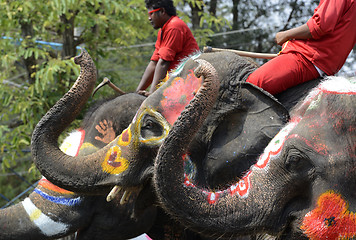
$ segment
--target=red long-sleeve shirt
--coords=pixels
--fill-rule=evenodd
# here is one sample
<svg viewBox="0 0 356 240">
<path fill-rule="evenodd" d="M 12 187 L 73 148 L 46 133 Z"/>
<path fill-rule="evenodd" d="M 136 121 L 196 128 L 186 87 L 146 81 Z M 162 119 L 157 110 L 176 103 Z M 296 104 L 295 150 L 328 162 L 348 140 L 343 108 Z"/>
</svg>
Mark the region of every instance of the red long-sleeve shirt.
<svg viewBox="0 0 356 240">
<path fill-rule="evenodd" d="M 186 57 L 199 50 L 198 45 L 192 33 L 189 28 L 180 18 L 176 16 L 172 16 L 164 25 L 159 31 L 157 36 L 157 40 L 155 46 L 155 50 L 150 60 L 157 61 L 160 59 L 171 62 L 168 71 L 174 68 L 178 65 L 180 60 Z"/>
<path fill-rule="evenodd" d="M 320 0 L 319 6 L 314 11 L 314 15 L 308 20 L 307 24 L 312 36 L 313 37 L 307 40 L 292 40 L 285 43 L 280 54 L 291 52 L 299 52 L 315 65 L 328 75 L 333 75 L 338 72 L 345 62 L 350 52 L 355 45 L 356 41 L 356 0 Z"/>
</svg>

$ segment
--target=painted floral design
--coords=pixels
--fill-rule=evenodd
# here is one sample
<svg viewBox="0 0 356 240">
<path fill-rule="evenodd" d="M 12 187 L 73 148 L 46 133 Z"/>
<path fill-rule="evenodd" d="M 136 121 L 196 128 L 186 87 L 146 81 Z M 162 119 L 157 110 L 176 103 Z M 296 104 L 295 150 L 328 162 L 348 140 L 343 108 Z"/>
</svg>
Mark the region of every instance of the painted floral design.
<svg viewBox="0 0 356 240">
<path fill-rule="evenodd" d="M 336 193 L 332 191 L 327 191 L 329 192 L 324 193 L 319 197 L 316 208 L 305 215 L 301 228 L 308 237 L 313 240 L 319 240 L 326 239 L 330 240 L 343 239 L 348 239 L 352 238 L 356 236 L 356 218 L 355 213 L 348 211 L 348 205 L 341 195 Z"/>
<path fill-rule="evenodd" d="M 177 77 L 172 81 L 171 85 L 164 90 L 163 95 L 164 97 L 161 103 L 162 108 L 162 114 L 172 126 L 174 122 L 175 122 L 182 111 L 185 107 L 194 97 L 196 93 L 200 87 L 202 83 L 202 79 L 195 76 L 192 70 L 191 71 L 184 80 L 182 77 Z"/>
</svg>

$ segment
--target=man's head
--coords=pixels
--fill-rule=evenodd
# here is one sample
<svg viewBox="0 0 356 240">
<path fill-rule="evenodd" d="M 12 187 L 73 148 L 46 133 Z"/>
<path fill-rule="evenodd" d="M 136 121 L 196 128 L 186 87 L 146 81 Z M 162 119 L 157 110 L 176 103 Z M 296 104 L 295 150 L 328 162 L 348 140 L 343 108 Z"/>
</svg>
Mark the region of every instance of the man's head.
<svg viewBox="0 0 356 240">
<path fill-rule="evenodd" d="M 148 9 L 149 20 L 155 29 L 161 28 L 168 20 L 171 16 L 176 16 L 176 9 L 174 5 L 172 0 L 145 0 L 147 11 Z"/>
</svg>

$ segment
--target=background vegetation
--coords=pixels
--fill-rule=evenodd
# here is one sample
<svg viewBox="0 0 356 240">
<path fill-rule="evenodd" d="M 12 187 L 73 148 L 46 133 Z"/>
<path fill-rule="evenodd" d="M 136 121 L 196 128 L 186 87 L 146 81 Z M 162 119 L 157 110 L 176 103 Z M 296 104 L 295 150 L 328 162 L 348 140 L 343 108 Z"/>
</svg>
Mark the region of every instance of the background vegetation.
<svg viewBox="0 0 356 240">
<path fill-rule="evenodd" d="M 78 76 L 79 68 L 72 61 L 73 56 L 78 55 L 78 47 L 85 47 L 96 62 L 100 82 L 106 76 L 126 92 L 134 91 L 153 51 L 156 33 L 148 21 L 144 0 L 95 0 L 91 1 L 77 0 L 58 0 L 48 1 L 26 0 L 0 0 L 0 52 L 1 56 L 0 67 L 0 158 L 1 162 L 0 181 L 0 207 L 12 199 L 38 180 L 40 175 L 32 165 L 30 150 L 31 133 L 35 125 L 46 112 L 70 87 Z M 280 48 L 273 43 L 274 36 L 277 31 L 290 28 L 304 23 L 312 14 L 319 1 L 315 0 L 228 0 L 175 0 L 179 15 L 192 29 L 201 49 L 206 45 L 215 47 L 264 52 L 278 52 Z M 87 104 L 96 99 L 113 94 L 110 89 L 105 89 Z M 354 53 L 348 61 L 347 71 L 355 71 L 351 64 L 355 59 Z M 79 117 L 71 128 L 77 127 L 80 121 Z"/>
</svg>

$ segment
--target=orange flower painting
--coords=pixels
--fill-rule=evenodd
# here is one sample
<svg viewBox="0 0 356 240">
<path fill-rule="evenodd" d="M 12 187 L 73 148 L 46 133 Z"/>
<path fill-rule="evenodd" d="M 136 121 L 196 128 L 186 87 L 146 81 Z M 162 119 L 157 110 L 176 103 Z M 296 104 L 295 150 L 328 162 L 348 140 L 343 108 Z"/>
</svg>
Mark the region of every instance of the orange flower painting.
<svg viewBox="0 0 356 240">
<path fill-rule="evenodd" d="M 348 239 L 352 238 L 356 236 L 356 218 L 355 213 L 349 211 L 347 202 L 343 199 L 341 195 L 336 193 L 332 191 L 329 191 L 324 193 L 319 197 L 316 208 L 305 215 L 301 228 L 308 237 L 313 240 L 322 240 L 326 239 L 331 240 L 344 239 Z"/>
</svg>

